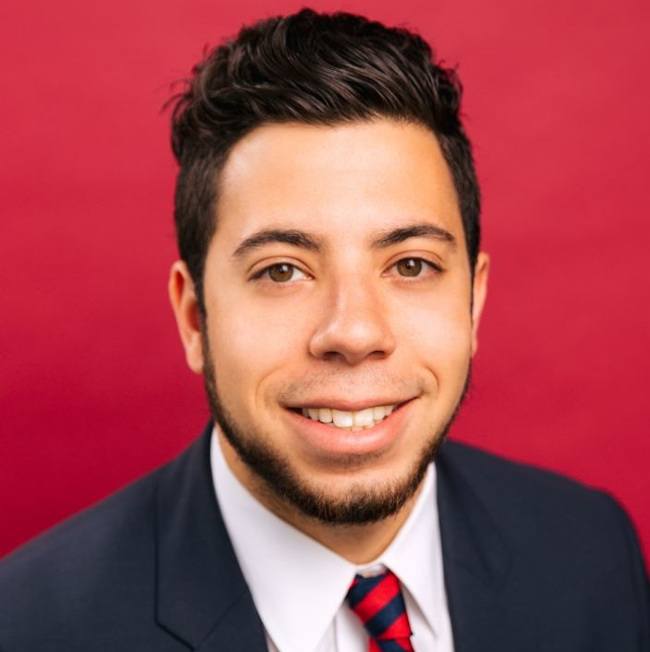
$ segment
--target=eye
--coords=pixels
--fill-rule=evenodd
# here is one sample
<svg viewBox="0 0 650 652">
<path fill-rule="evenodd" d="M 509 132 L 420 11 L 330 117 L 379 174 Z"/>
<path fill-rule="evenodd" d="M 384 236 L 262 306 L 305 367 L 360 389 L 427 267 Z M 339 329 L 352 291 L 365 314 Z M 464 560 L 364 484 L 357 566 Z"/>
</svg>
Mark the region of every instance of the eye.
<svg viewBox="0 0 650 652">
<path fill-rule="evenodd" d="M 281 284 L 296 280 L 308 278 L 306 274 L 293 264 L 283 262 L 281 263 L 276 263 L 265 268 L 256 273 L 252 278 L 256 280 L 266 277 L 275 283 Z M 301 276 L 296 278 L 294 274 L 296 272 Z"/>
<path fill-rule="evenodd" d="M 427 268 L 435 272 L 439 272 L 442 271 L 440 267 L 430 261 L 416 257 L 410 257 L 399 260 L 394 266 L 397 270 L 399 275 L 405 277 L 418 277 L 422 275 L 423 269 Z"/>
</svg>

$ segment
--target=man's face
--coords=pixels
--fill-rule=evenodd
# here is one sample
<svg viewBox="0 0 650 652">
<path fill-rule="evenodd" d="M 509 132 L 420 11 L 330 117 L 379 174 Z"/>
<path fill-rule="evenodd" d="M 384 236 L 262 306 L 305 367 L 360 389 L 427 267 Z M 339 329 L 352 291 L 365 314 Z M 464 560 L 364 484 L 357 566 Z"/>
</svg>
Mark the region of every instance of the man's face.
<svg viewBox="0 0 650 652">
<path fill-rule="evenodd" d="M 460 214 L 452 179 L 434 135 L 422 126 L 382 119 L 330 127 L 299 124 L 266 125 L 253 131 L 235 145 L 220 176 L 216 231 L 209 247 L 204 270 L 204 299 L 207 318 L 203 326 L 201 355 L 188 349 L 188 360 L 196 371 L 203 370 L 217 424 L 237 454 L 236 473 L 252 491 L 271 489 L 277 499 L 310 516 L 334 522 L 371 521 L 397 511 L 414 492 L 461 399 L 467 381 L 487 275 L 487 258 L 479 257 L 472 304 L 472 282 Z"/>
</svg>

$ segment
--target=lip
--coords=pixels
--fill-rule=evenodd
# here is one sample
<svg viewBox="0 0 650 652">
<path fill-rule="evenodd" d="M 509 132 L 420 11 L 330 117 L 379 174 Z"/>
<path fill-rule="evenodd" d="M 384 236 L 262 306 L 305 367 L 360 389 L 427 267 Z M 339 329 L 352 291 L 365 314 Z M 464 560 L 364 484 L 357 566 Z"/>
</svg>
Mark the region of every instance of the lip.
<svg viewBox="0 0 650 652">
<path fill-rule="evenodd" d="M 376 398 L 378 399 L 365 399 L 362 401 L 355 401 L 344 399 L 334 399 L 320 398 L 310 402 L 306 401 L 298 405 L 299 404 L 286 406 L 291 409 L 314 408 L 330 408 L 348 412 L 358 411 L 377 406 L 394 405 L 396 410 L 410 401 L 412 399 Z"/>
<path fill-rule="evenodd" d="M 371 428 L 353 432 L 316 421 L 290 409 L 284 409 L 291 426 L 306 449 L 316 455 L 329 457 L 361 455 L 380 452 L 388 448 L 398 440 L 410 415 L 415 399 L 411 399 L 398 405 L 393 412 Z"/>
</svg>

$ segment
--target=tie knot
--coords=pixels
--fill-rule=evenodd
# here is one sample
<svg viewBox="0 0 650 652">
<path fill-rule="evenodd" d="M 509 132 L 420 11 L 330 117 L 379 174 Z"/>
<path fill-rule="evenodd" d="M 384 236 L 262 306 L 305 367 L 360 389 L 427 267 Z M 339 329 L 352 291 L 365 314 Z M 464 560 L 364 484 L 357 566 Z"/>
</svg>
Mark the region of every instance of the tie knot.
<svg viewBox="0 0 650 652">
<path fill-rule="evenodd" d="M 370 637 L 370 650 L 391 651 L 403 650 L 409 652 L 413 650 L 410 641 L 411 631 L 398 579 L 390 570 L 381 574 L 370 577 L 356 575 L 348 591 L 346 598 L 349 606 L 361 620 Z"/>
</svg>

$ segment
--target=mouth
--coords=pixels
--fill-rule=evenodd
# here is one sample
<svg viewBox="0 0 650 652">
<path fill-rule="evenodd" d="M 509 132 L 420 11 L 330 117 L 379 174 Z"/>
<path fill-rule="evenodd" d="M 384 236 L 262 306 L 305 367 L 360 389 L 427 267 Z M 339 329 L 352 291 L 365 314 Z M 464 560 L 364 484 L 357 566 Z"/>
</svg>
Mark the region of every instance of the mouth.
<svg viewBox="0 0 650 652">
<path fill-rule="evenodd" d="M 336 428 L 354 432 L 371 429 L 389 416 L 396 410 L 402 407 L 407 401 L 396 403 L 372 406 L 357 410 L 345 410 L 332 407 L 302 407 L 288 408 L 293 412 L 311 420 Z"/>
<path fill-rule="evenodd" d="M 370 454 L 377 454 L 381 451 L 388 451 L 400 439 L 412 412 L 411 406 L 417 401 L 413 398 L 406 401 L 373 405 L 366 405 L 356 410 L 342 410 L 340 402 L 337 407 L 319 405 L 319 406 L 290 407 L 286 410 L 291 428 L 296 434 L 298 444 L 312 455 L 331 457 Z"/>
</svg>

